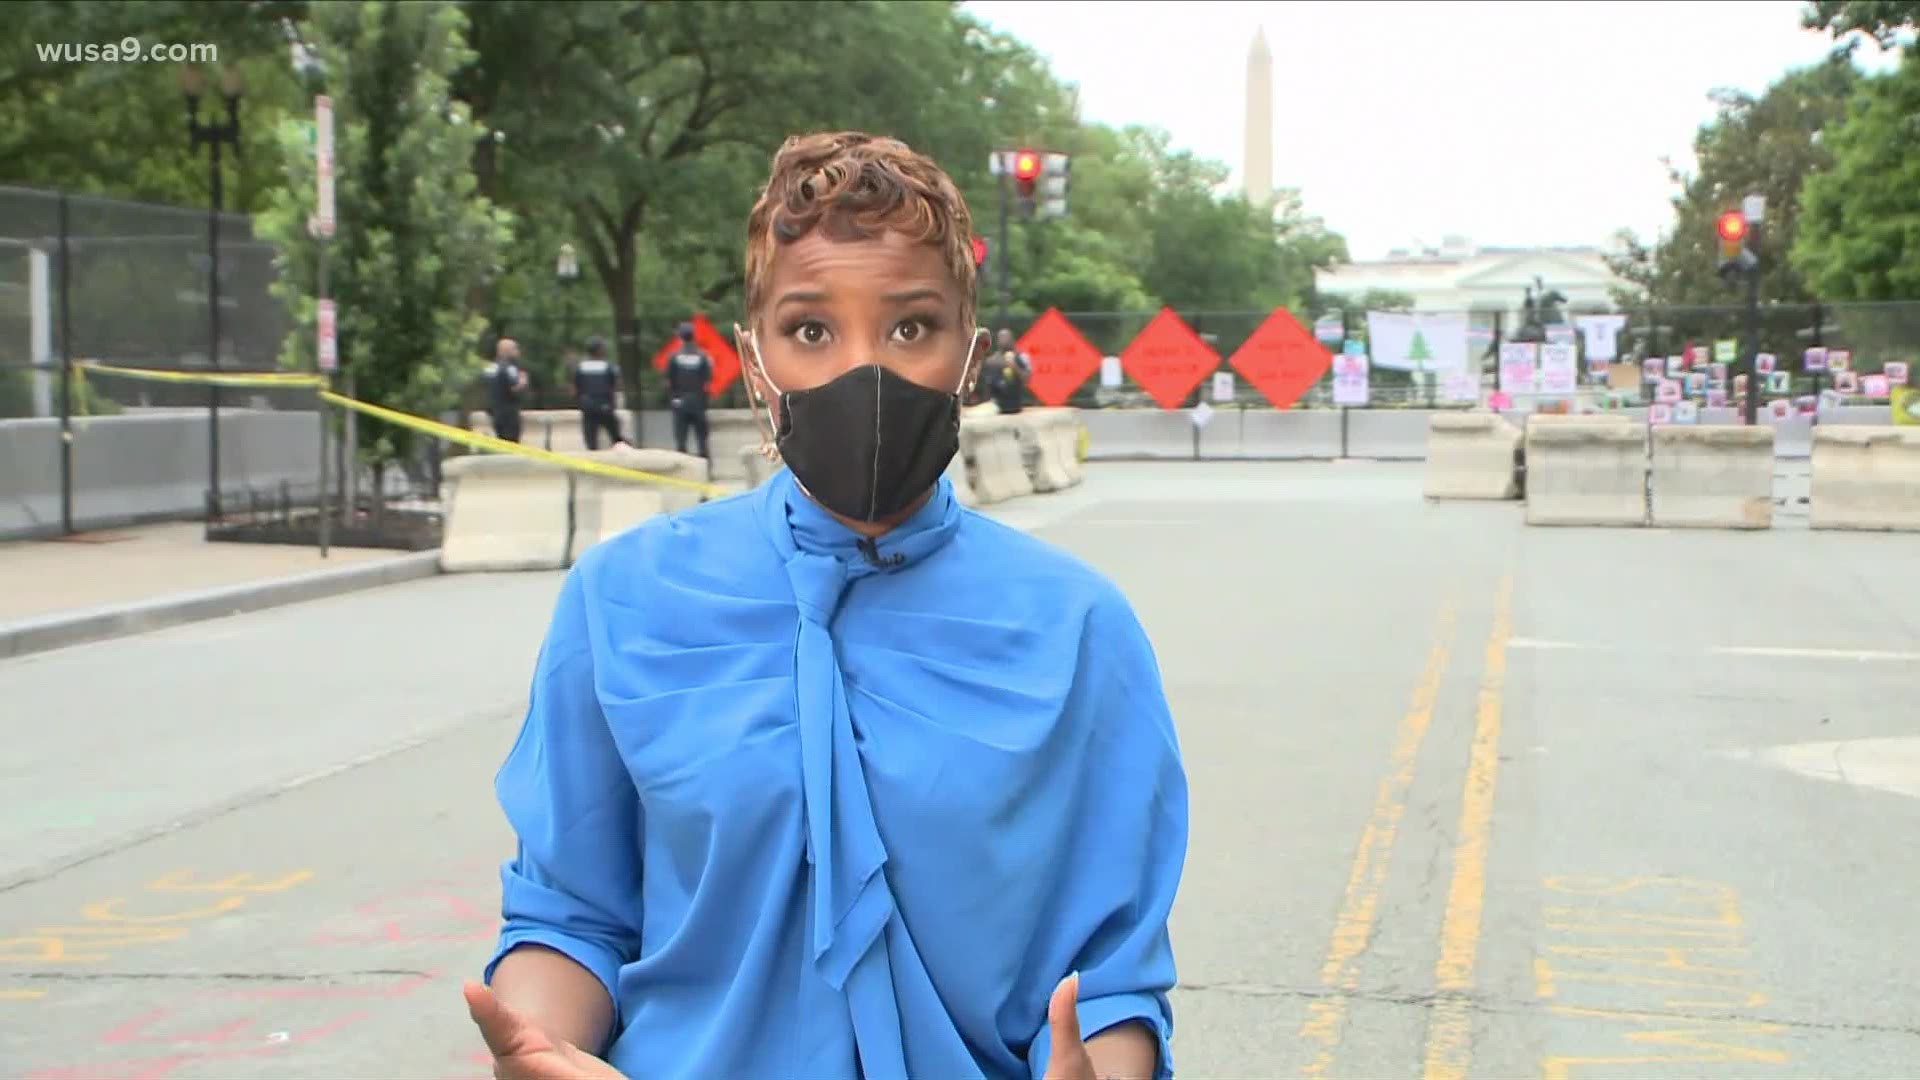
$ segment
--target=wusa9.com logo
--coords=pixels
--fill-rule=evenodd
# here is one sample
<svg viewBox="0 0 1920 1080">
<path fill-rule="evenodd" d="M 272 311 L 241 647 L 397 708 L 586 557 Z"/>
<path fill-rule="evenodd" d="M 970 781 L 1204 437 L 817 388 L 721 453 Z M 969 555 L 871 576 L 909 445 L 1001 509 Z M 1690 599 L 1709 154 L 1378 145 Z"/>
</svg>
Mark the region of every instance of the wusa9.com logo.
<svg viewBox="0 0 1920 1080">
<path fill-rule="evenodd" d="M 129 36 L 117 42 L 77 44 L 69 43 L 35 44 L 38 59 L 44 63 L 115 62 L 181 62 L 210 63 L 218 61 L 218 46 L 210 43 L 192 44 L 167 43 L 143 44 L 138 38 Z"/>
</svg>

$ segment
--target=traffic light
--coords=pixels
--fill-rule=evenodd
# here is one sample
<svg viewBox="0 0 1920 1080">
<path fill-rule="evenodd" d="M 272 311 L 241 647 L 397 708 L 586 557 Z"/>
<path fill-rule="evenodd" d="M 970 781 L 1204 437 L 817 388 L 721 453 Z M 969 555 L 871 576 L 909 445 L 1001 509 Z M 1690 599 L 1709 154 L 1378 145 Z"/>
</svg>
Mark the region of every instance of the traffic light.
<svg viewBox="0 0 1920 1080">
<path fill-rule="evenodd" d="M 1719 215 L 1716 222 L 1716 231 L 1720 241 L 1722 259 L 1735 259 L 1743 248 L 1747 235 L 1747 223 L 1743 214 L 1736 210 L 1729 210 Z"/>
<path fill-rule="evenodd" d="M 1740 210 L 1728 210 L 1718 215 L 1715 225 L 1720 254 L 1718 270 L 1721 277 L 1731 284 L 1737 276 L 1752 271 L 1757 264 L 1757 259 L 1747 246 L 1749 235 L 1749 225 L 1746 216 Z"/>
<path fill-rule="evenodd" d="M 1042 172 L 1042 162 L 1040 153 L 1032 150 L 1023 149 L 1015 152 L 1012 171 L 1015 179 L 1017 192 L 1024 199 L 1033 199 L 1036 183 Z"/>
<path fill-rule="evenodd" d="M 1041 218 L 1054 218 L 1065 217 L 1068 213 L 1069 199 L 1071 158 L 1065 154 L 1050 153 L 1044 156 L 1042 170 L 1040 214 Z"/>
</svg>

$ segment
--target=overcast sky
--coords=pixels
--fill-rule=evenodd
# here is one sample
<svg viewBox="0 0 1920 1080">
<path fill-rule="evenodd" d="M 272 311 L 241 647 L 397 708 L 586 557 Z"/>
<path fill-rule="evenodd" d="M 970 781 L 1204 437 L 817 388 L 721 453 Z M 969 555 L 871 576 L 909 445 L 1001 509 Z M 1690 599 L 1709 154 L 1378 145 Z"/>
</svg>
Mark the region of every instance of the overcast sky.
<svg viewBox="0 0 1920 1080">
<path fill-rule="evenodd" d="M 1111 3 L 1100 0 L 971 0 L 966 8 L 1046 54 L 1058 76 L 1081 87 L 1083 119 L 1115 125 L 1135 123 L 1166 128 L 1178 145 L 1242 170 L 1247 55 L 1256 27 L 1263 27 L 1273 54 L 1275 186 L 1299 188 L 1308 209 L 1346 237 L 1354 258 L 1380 257 L 1389 249 L 1460 233 L 1483 245 L 1598 244 L 1623 225 L 1649 236 L 1667 225 L 1672 190 L 1659 159 L 1665 154 L 1687 168 L 1694 131 L 1714 112 L 1707 93 L 1719 86 L 1758 92 L 1784 71 L 1818 61 L 1832 46 L 1827 35 L 1800 29 L 1797 0 L 1616 0 L 1604 3 L 1260 2 Z M 1868 42 L 1858 53 L 1863 66 L 1879 68 L 1892 62 Z"/>
</svg>

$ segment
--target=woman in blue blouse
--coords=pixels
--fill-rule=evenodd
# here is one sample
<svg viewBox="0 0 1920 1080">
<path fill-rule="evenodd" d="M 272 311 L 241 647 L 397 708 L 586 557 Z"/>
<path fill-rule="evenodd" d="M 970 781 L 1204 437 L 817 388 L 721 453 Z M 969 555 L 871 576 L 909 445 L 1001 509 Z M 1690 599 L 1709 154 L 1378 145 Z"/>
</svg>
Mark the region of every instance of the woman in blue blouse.
<svg viewBox="0 0 1920 1080">
<path fill-rule="evenodd" d="M 648 522 L 587 552 L 566 579 L 536 666 L 524 728 L 495 781 L 519 845 L 502 872 L 504 928 L 482 984 L 467 984 L 467 1003 L 503 1077 L 775 1078 L 1169 1077 L 1174 969 L 1167 924 L 1185 856 L 1188 823 L 1185 775 L 1152 647 L 1128 603 L 1112 583 L 1066 553 L 958 505 L 943 471 L 956 453 L 960 406 L 989 350 L 976 324 L 971 215 L 949 176 L 896 141 L 842 132 L 789 139 L 748 222 L 746 328 L 736 328 L 753 395 L 769 411 L 765 433 L 787 466 L 754 491 Z"/>
</svg>

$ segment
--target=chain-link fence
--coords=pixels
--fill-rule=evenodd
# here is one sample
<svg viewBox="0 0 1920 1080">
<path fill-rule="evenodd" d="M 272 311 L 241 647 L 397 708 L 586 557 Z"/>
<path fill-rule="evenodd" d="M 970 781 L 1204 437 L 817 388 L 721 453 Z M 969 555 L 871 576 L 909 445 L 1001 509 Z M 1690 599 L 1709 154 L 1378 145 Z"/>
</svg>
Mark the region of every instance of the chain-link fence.
<svg viewBox="0 0 1920 1080">
<path fill-rule="evenodd" d="M 34 535 L 160 518 L 199 516 L 211 508 L 239 506 L 266 490 L 284 491 L 289 483 L 317 489 L 319 431 L 317 398 L 310 388 L 228 387 L 121 377 L 90 371 L 88 364 L 184 373 L 272 371 L 294 322 L 271 290 L 276 277 L 273 246 L 256 238 L 246 215 L 0 186 L 0 462 L 0 536 Z"/>
<path fill-rule="evenodd" d="M 220 368 L 227 371 L 272 369 L 292 324 L 285 307 L 269 294 L 275 275 L 273 247 L 254 238 L 248 216 L 81 196 L 0 186 L 0 417 L 57 416 L 61 357 L 125 366 L 190 371 Z M 73 415 L 104 415 L 128 409 L 207 406 L 211 391 L 202 386 L 87 378 L 82 371 L 68 391 Z M 250 408 L 314 408 L 310 393 L 223 390 L 221 403 Z M 208 296 L 217 263 L 218 353 L 211 346 L 215 322 Z"/>
</svg>

